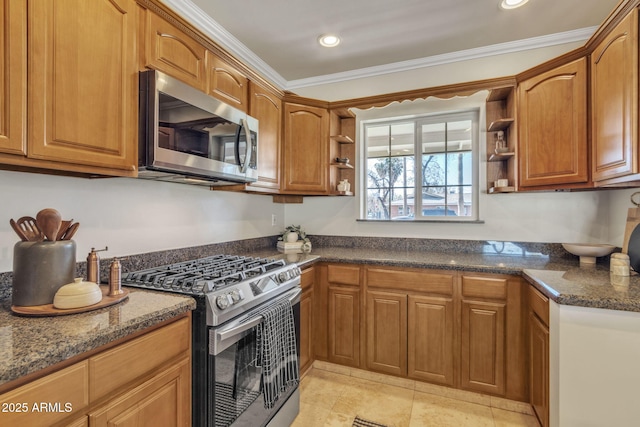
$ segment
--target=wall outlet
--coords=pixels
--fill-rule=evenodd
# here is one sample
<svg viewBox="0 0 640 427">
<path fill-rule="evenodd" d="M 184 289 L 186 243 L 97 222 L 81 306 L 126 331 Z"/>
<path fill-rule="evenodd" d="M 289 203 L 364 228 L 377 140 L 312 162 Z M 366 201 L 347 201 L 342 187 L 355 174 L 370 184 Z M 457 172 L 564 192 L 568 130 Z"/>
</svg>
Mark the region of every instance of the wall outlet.
<svg viewBox="0 0 640 427">
<path fill-rule="evenodd" d="M 271 226 L 276 226 L 276 215 L 274 214 L 272 214 L 271 219 Z"/>
</svg>

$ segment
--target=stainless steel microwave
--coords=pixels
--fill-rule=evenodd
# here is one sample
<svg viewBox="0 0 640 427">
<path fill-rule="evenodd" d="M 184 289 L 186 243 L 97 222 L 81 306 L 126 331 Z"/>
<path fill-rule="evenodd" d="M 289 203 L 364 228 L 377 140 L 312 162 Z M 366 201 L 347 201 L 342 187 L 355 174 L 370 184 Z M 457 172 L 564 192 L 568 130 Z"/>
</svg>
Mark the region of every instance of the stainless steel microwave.
<svg viewBox="0 0 640 427">
<path fill-rule="evenodd" d="M 140 73 L 140 95 L 139 112 L 140 116 L 139 143 L 139 178 L 200 185 L 219 185 L 255 182 L 258 176 L 257 163 L 258 145 L 258 121 L 245 113 L 177 80 L 159 71 L 149 70 Z"/>
</svg>

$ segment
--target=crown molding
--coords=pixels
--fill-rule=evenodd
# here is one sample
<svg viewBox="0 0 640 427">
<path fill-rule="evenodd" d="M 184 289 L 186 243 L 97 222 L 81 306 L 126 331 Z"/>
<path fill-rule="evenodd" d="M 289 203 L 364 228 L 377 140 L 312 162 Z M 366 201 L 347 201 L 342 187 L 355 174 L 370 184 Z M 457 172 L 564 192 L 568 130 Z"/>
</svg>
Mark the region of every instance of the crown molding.
<svg viewBox="0 0 640 427">
<path fill-rule="evenodd" d="M 161 0 L 163 4 L 169 7 L 238 59 L 283 90 L 291 90 L 305 87 L 328 84 L 424 68 L 493 56 L 553 46 L 568 43 L 586 41 L 594 34 L 598 27 L 591 27 L 565 32 L 504 43 L 405 61 L 313 77 L 288 81 L 231 34 L 211 17 L 189 0 Z"/>
<path fill-rule="evenodd" d="M 535 49 L 548 47 L 556 45 L 575 42 L 586 41 L 594 34 L 598 27 L 588 27 L 581 29 L 548 35 L 476 48 L 416 59 L 360 69 L 308 78 L 288 81 L 286 89 L 291 90 L 306 87 L 341 82 L 345 81 L 425 68 L 452 63 Z"/>
</svg>

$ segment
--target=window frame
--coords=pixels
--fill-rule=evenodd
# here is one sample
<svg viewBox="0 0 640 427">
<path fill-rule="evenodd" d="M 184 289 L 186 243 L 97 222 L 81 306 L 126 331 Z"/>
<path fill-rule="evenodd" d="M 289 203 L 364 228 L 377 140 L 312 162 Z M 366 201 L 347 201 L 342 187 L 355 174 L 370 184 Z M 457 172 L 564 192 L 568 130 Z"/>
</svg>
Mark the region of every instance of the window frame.
<svg viewBox="0 0 640 427">
<path fill-rule="evenodd" d="M 362 166 L 359 176 L 360 180 L 361 201 L 360 220 L 375 222 L 392 223 L 400 222 L 404 223 L 411 222 L 479 222 L 480 178 L 479 173 L 481 161 L 480 156 L 480 129 L 479 122 L 482 110 L 478 107 L 471 107 L 454 111 L 442 111 L 406 116 L 365 119 L 360 122 L 360 141 L 362 149 L 360 162 Z M 422 200 L 423 186 L 421 172 L 422 156 L 422 135 L 419 129 L 423 124 L 452 122 L 462 120 L 471 120 L 471 150 L 465 151 L 471 153 L 471 211 L 469 216 L 437 215 L 423 215 L 421 209 L 414 213 L 414 218 L 392 219 L 372 219 L 367 217 L 369 187 L 368 173 L 367 128 L 371 125 L 375 126 L 399 124 L 413 121 L 414 131 L 414 151 L 413 155 L 414 169 L 413 187 L 414 199 L 414 212 L 417 206 L 422 206 Z M 456 183 L 451 185 L 445 173 L 445 187 L 457 187 Z M 447 154 L 445 143 L 445 149 L 441 154 Z"/>
</svg>

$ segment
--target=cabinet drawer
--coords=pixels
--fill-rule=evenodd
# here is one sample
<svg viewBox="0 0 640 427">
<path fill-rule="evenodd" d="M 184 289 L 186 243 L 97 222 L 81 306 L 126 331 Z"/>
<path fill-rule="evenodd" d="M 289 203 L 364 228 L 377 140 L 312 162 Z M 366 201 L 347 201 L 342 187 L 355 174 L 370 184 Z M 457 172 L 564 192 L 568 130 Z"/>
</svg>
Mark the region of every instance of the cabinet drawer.
<svg viewBox="0 0 640 427">
<path fill-rule="evenodd" d="M 367 272 L 367 287 L 378 287 L 390 289 L 406 289 L 440 294 L 445 295 L 453 295 L 454 275 L 446 273 L 430 273 L 419 271 L 403 271 L 371 268 Z"/>
<path fill-rule="evenodd" d="M 538 317 L 544 324 L 547 328 L 549 324 L 549 302 L 548 298 L 532 286 L 529 286 L 529 301 L 531 309 Z"/>
<path fill-rule="evenodd" d="M 328 265 L 328 281 L 332 283 L 350 285 L 359 285 L 360 281 L 360 268 L 352 266 Z"/>
<path fill-rule="evenodd" d="M 462 281 L 462 295 L 466 298 L 484 298 L 505 300 L 507 297 L 507 278 L 472 277 L 468 276 L 463 276 Z"/>
<path fill-rule="evenodd" d="M 2 425 L 9 426 L 23 425 L 27 426 L 48 426 L 75 414 L 79 414 L 89 404 L 88 379 L 88 363 L 84 361 L 76 364 L 6 393 L 0 396 L 0 420 Z"/>
<path fill-rule="evenodd" d="M 301 276 L 301 287 L 304 291 L 305 290 L 313 285 L 314 279 L 314 269 L 313 267 L 303 270 Z"/>
<path fill-rule="evenodd" d="M 191 338 L 189 317 L 182 319 L 127 343 L 89 359 L 90 391 L 90 397 L 92 402 L 129 383 L 139 377 L 153 370 L 179 355 L 189 351 Z"/>
</svg>

